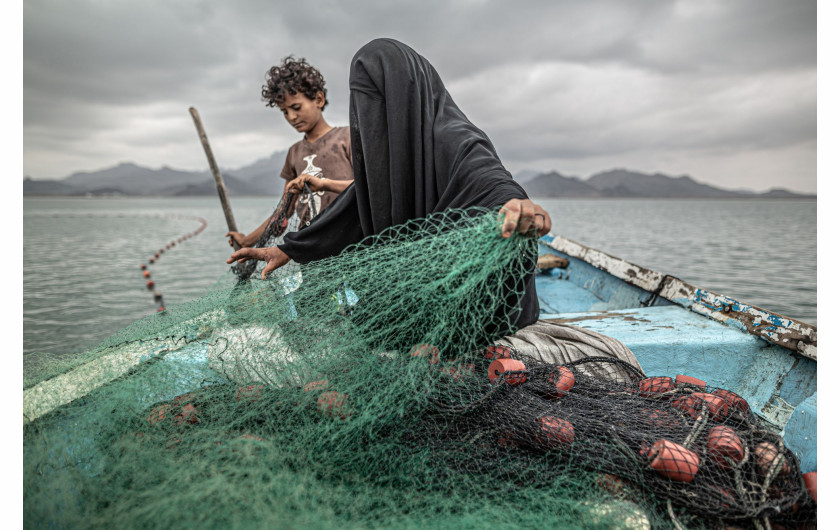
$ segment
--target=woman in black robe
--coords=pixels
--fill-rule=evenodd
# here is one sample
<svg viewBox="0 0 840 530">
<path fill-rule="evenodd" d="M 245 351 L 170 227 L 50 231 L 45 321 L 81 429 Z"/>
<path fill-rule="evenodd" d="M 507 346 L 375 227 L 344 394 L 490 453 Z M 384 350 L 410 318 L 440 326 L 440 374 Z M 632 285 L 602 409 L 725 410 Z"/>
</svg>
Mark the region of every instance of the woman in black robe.
<svg viewBox="0 0 840 530">
<path fill-rule="evenodd" d="M 260 259 L 267 262 L 262 277 L 291 260 L 304 263 L 336 255 L 349 246 L 393 226 L 451 208 L 485 207 L 502 209 L 505 216 L 501 237 L 509 237 L 513 232 L 547 234 L 552 223 L 546 211 L 532 202 L 503 166 L 486 134 L 470 122 L 455 104 L 432 65 L 408 46 L 391 39 L 376 39 L 360 49 L 353 58 L 350 73 L 350 121 L 354 182 L 320 215 L 307 228 L 288 235 L 281 246 L 266 248 L 244 248 L 234 253 L 227 262 Z M 519 316 L 514 316 L 517 329 L 534 323 L 540 314 L 534 279 L 532 274 L 527 278 Z"/>
</svg>

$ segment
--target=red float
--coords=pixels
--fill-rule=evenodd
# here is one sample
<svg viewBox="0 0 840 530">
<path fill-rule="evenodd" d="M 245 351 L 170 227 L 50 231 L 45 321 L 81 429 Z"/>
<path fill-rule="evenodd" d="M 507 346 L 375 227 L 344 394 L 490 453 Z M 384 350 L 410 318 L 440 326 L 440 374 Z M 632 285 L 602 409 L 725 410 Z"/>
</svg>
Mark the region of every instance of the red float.
<svg viewBox="0 0 840 530">
<path fill-rule="evenodd" d="M 745 400 L 737 394 L 728 390 L 722 389 L 717 389 L 711 393 L 722 398 L 725 400 L 732 411 L 737 410 L 748 414 L 751 410 L 749 406 Z"/>
<path fill-rule="evenodd" d="M 475 372 L 475 365 L 472 363 L 468 363 L 464 364 L 459 364 L 456 366 L 451 366 L 447 368 L 441 368 L 441 372 L 450 375 L 454 381 L 459 381 L 462 379 Z"/>
<path fill-rule="evenodd" d="M 692 482 L 699 469 L 699 456 L 692 451 L 674 442 L 664 439 L 660 439 L 652 445 L 647 452 L 647 456 L 650 460 L 649 466 L 661 475 L 674 481 L 687 482 Z"/>
<path fill-rule="evenodd" d="M 642 397 L 654 397 L 658 394 L 668 392 L 674 389 L 675 387 L 673 379 L 669 377 L 652 377 L 643 379 L 639 383 L 639 392 Z"/>
<path fill-rule="evenodd" d="M 780 452 L 778 447 L 774 444 L 769 442 L 761 442 L 755 448 L 753 452 L 758 470 L 762 475 L 766 475 L 773 470 L 773 464 Z M 782 464 L 779 474 L 786 474 L 790 473 L 790 468 L 784 456 L 782 456 Z"/>
<path fill-rule="evenodd" d="M 313 381 L 305 384 L 303 388 L 304 392 L 309 392 L 328 388 L 328 380 L 323 380 Z"/>
<path fill-rule="evenodd" d="M 165 420 L 167 413 L 170 413 L 171 405 L 167 404 L 163 404 L 153 409 L 146 419 L 152 427 L 159 423 Z"/>
<path fill-rule="evenodd" d="M 175 417 L 175 421 L 176 425 L 194 424 L 199 422 L 199 413 L 197 408 L 191 403 L 188 403 L 181 408 L 181 412 Z"/>
<path fill-rule="evenodd" d="M 410 354 L 411 357 L 424 358 L 428 357 L 429 364 L 437 364 L 440 359 L 440 352 L 438 348 L 432 345 L 426 344 L 419 344 L 412 347 Z"/>
<path fill-rule="evenodd" d="M 346 394 L 341 393 L 334 391 L 329 391 L 319 395 L 317 402 L 318 410 L 325 416 L 333 418 L 338 418 L 344 420 L 352 415 L 349 406 L 349 400 Z"/>
<path fill-rule="evenodd" d="M 717 426 L 710 429 L 707 440 L 707 446 L 711 459 L 724 469 L 729 469 L 732 465 L 740 462 L 744 457 L 743 443 L 732 428 L 724 426 Z"/>
<path fill-rule="evenodd" d="M 728 414 L 728 406 L 725 400 L 721 397 L 706 393 L 696 392 L 686 396 L 681 396 L 672 402 L 673 406 L 689 414 L 692 418 L 697 419 L 702 411 L 704 401 L 708 409 L 710 418 L 721 422 Z"/>
<path fill-rule="evenodd" d="M 518 360 L 512 359 L 503 359 L 493 360 L 488 369 L 488 377 L 491 382 L 495 382 L 500 376 L 504 375 L 504 381 L 510 385 L 516 385 L 524 383 L 527 379 L 526 373 L 508 373 L 511 372 L 524 372 L 526 368 L 525 364 Z"/>
<path fill-rule="evenodd" d="M 556 397 L 564 397 L 575 384 L 575 379 L 574 374 L 571 369 L 562 366 L 557 368 L 557 370 L 549 375 L 549 382 L 554 385 L 554 389 L 552 395 Z"/>
<path fill-rule="evenodd" d="M 262 397 L 262 391 L 265 385 L 249 385 L 247 386 L 242 386 L 237 388 L 235 395 L 235 401 L 240 402 L 238 401 L 246 400 L 251 403 L 259 401 Z"/>
<path fill-rule="evenodd" d="M 802 476 L 807 490 L 815 502 L 817 502 L 817 471 L 805 473 Z"/>
<path fill-rule="evenodd" d="M 538 436 L 538 442 L 551 446 L 566 445 L 571 445 L 575 438 L 573 425 L 569 422 L 558 417 L 549 415 L 540 417 L 536 421 L 539 429 Z"/>
<path fill-rule="evenodd" d="M 675 379 L 677 385 L 688 384 L 697 386 L 701 388 L 705 388 L 706 382 L 697 378 L 685 375 L 677 375 Z"/>
<path fill-rule="evenodd" d="M 494 360 L 502 358 L 511 358 L 511 348 L 507 346 L 501 345 L 491 345 L 486 348 L 484 352 L 484 357 L 487 359 Z"/>
</svg>

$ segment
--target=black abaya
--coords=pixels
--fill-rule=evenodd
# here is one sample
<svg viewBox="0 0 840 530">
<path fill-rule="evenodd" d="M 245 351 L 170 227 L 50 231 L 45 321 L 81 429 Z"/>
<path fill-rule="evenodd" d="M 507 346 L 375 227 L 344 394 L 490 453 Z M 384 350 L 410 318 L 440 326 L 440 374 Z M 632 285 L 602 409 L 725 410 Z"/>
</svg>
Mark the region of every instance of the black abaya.
<svg viewBox="0 0 840 530">
<path fill-rule="evenodd" d="M 354 183 L 305 229 L 288 235 L 280 249 L 297 262 L 304 263 L 338 254 L 345 248 L 389 227 L 451 208 L 465 208 L 476 206 L 499 208 L 511 199 L 528 199 L 527 195 L 504 168 L 486 134 L 470 122 L 455 104 L 432 65 L 408 46 L 392 39 L 376 39 L 360 49 L 353 58 L 350 74 L 350 120 Z M 528 276 L 516 326 L 520 328 L 537 321 L 539 310 L 533 275 Z"/>
</svg>

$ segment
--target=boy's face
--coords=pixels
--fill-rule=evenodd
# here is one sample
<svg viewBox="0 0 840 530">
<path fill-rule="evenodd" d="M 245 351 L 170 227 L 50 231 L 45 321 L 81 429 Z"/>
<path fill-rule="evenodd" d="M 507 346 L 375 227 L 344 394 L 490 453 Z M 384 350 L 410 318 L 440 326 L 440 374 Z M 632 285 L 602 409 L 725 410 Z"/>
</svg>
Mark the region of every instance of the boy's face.
<svg viewBox="0 0 840 530">
<path fill-rule="evenodd" d="M 322 119 L 322 108 L 324 104 L 324 97 L 322 92 L 318 92 L 315 99 L 310 99 L 302 93 L 293 94 L 286 94 L 283 103 L 278 106 L 286 119 L 297 131 L 306 133 L 313 129 Z"/>
</svg>

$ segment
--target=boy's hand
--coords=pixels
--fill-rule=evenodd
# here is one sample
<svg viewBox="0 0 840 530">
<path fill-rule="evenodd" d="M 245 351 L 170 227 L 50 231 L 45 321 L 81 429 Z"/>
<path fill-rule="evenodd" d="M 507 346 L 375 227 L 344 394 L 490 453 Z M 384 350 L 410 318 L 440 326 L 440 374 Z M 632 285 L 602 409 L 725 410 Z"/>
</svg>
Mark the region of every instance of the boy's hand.
<svg viewBox="0 0 840 530">
<path fill-rule="evenodd" d="M 250 259 L 258 259 L 266 262 L 266 266 L 261 273 L 261 278 L 265 280 L 267 275 L 276 269 L 288 263 L 291 259 L 288 255 L 277 247 L 269 247 L 265 248 L 243 248 L 233 253 L 225 263 L 231 264 L 235 261 L 242 263 Z"/>
<path fill-rule="evenodd" d="M 500 210 L 500 215 L 504 214 L 504 221 L 502 225 L 502 237 L 507 238 L 511 236 L 514 230 L 524 235 L 529 234 L 536 234 L 540 237 L 548 233 L 551 228 L 551 220 L 547 212 L 541 206 L 534 204 L 531 200 L 513 199 L 505 204 Z"/>
<path fill-rule="evenodd" d="M 234 242 L 239 245 L 240 248 L 249 247 L 250 245 L 246 243 L 246 235 L 242 233 L 238 232 L 231 231 L 227 233 L 226 232 L 225 237 L 229 237 L 229 244 L 234 247 Z"/>
<path fill-rule="evenodd" d="M 304 188 L 304 184 L 308 185 L 309 189 L 314 192 L 321 191 L 325 180 L 310 174 L 303 174 L 289 182 L 287 190 L 297 193 L 301 193 Z"/>
</svg>

